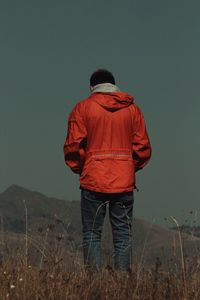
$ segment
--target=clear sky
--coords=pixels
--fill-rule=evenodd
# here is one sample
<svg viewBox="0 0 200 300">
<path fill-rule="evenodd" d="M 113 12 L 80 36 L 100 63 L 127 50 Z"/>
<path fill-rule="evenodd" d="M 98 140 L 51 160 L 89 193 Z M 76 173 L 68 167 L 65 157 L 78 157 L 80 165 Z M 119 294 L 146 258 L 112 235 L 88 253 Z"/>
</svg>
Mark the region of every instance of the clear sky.
<svg viewBox="0 0 200 300">
<path fill-rule="evenodd" d="M 121 90 L 135 95 L 135 101 L 143 111 L 152 145 L 153 153 L 151 164 L 138 174 L 137 182 L 140 192 L 135 194 L 135 216 L 161 222 L 163 218 L 172 215 L 179 219 L 188 218 L 190 210 L 195 210 L 199 220 L 200 187 L 200 125 L 200 86 L 199 82 L 200 64 L 200 2 L 196 0 L 141 0 L 107 1 L 86 0 L 82 1 L 68 0 L 42 0 L 28 1 L 1 0 L 0 7 L 0 193 L 13 183 L 53 196 L 65 199 L 80 199 L 78 176 L 73 174 L 64 164 L 63 145 L 66 134 L 68 115 L 75 104 L 89 95 L 89 78 L 92 72 L 98 68 L 107 68 L 112 71 Z"/>
</svg>

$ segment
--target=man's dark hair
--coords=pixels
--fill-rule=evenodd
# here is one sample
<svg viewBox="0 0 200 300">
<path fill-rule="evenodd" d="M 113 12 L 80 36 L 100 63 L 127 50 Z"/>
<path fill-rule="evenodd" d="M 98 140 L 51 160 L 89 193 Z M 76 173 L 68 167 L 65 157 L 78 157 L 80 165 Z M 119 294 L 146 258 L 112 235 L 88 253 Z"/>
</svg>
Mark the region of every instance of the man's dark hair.
<svg viewBox="0 0 200 300">
<path fill-rule="evenodd" d="M 115 84 L 115 79 L 112 73 L 109 71 L 105 69 L 99 69 L 93 73 L 90 78 L 90 86 L 94 86 L 98 84 L 104 83 L 108 83 Z"/>
</svg>

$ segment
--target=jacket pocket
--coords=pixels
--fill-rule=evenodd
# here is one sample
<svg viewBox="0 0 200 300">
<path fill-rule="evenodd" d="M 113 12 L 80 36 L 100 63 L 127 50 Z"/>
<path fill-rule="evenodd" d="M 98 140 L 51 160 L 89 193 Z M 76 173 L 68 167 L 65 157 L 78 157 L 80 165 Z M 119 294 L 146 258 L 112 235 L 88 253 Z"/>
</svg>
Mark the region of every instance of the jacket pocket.
<svg viewBox="0 0 200 300">
<path fill-rule="evenodd" d="M 114 189 L 128 189 L 132 188 L 135 182 L 135 177 L 134 162 L 131 155 L 107 154 L 109 155 L 103 154 L 105 155 L 93 155 L 93 166 L 94 170 L 92 171 L 96 173 L 96 176 L 99 175 L 97 179 L 100 185 L 102 184 Z"/>
</svg>

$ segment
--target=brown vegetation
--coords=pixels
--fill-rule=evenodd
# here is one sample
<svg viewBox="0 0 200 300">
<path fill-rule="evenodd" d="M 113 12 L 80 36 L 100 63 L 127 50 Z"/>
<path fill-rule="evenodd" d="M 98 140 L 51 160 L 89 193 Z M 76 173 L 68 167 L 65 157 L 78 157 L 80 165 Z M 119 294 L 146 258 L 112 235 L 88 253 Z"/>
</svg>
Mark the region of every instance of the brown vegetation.
<svg viewBox="0 0 200 300">
<path fill-rule="evenodd" d="M 16 187 L 12 188 L 5 193 L 0 195 L 0 215 L 1 219 L 0 234 L 0 300 L 33 300 L 108 300 L 135 300 L 139 299 L 154 300 L 200 300 L 200 238 L 183 233 L 176 219 L 172 217 L 176 230 L 170 230 L 136 218 L 134 222 L 133 254 L 132 269 L 125 273 L 112 269 L 112 238 L 108 218 L 105 223 L 102 245 L 103 263 L 102 272 L 85 272 L 82 259 L 80 215 L 78 202 L 65 203 L 63 200 L 49 199 L 42 195 L 25 190 L 22 197 L 16 193 Z M 29 200 L 22 201 L 25 197 Z"/>
<path fill-rule="evenodd" d="M 62 260 L 56 264 L 47 264 L 42 270 L 38 267 L 29 265 L 26 268 L 25 261 L 16 262 L 15 259 L 9 258 L 0 266 L 0 299 L 9 299 L 30 300 L 34 299 L 41 300 L 51 299 L 60 300 L 64 299 L 71 300 L 90 300 L 101 300 L 111 299 L 115 300 L 124 299 L 149 299 L 147 300 L 172 299 L 176 300 L 183 299 L 189 299 L 196 300 L 200 299 L 200 273 L 198 268 L 186 274 L 186 285 L 185 287 L 181 272 L 177 272 L 163 271 L 159 261 L 156 262 L 154 268 L 146 270 L 135 264 L 133 271 L 126 274 L 114 271 L 109 267 L 104 268 L 101 273 L 93 273 L 89 274 L 85 272 L 81 263 L 74 263 L 72 268 L 67 271 L 65 265 Z"/>
<path fill-rule="evenodd" d="M 1 247 L 2 251 L 1 255 L 0 276 L 0 299 L 37 300 L 45 300 L 49 299 L 56 300 L 104 300 L 108 299 L 119 300 L 135 299 L 158 300 L 164 299 L 171 300 L 200 300 L 200 266 L 196 257 L 196 264 L 192 264 L 189 259 L 183 256 L 183 267 L 178 257 L 174 257 L 169 260 L 166 266 L 158 257 L 151 267 L 145 267 L 141 258 L 143 255 L 147 255 L 148 248 L 138 260 L 135 258 L 132 269 L 127 273 L 113 270 L 112 265 L 104 265 L 101 272 L 86 272 L 83 265 L 81 251 L 72 247 L 67 247 L 63 236 L 58 234 L 51 225 L 43 233 L 41 237 L 26 236 L 13 234 L 5 237 L 4 243 Z"/>
</svg>

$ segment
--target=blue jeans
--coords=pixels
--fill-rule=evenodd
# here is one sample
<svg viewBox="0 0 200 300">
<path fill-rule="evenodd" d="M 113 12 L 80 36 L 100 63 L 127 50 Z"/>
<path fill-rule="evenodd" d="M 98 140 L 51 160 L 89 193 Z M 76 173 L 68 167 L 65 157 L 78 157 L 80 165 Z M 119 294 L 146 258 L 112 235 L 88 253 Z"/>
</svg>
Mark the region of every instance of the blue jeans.
<svg viewBox="0 0 200 300">
<path fill-rule="evenodd" d="M 115 193 L 110 194 L 91 191 L 82 188 L 81 193 L 81 213 L 82 219 L 83 241 L 83 249 L 84 263 L 87 269 L 101 270 L 101 237 L 104 220 L 106 213 L 106 206 L 109 205 L 109 216 L 112 229 L 114 252 L 114 265 L 115 269 L 126 271 L 131 267 L 132 246 L 132 221 L 134 197 L 133 192 Z"/>
</svg>

